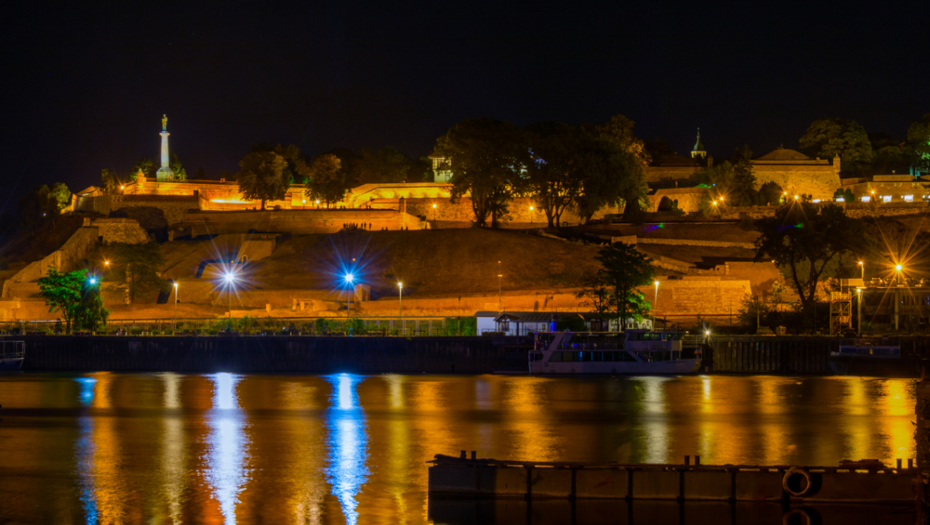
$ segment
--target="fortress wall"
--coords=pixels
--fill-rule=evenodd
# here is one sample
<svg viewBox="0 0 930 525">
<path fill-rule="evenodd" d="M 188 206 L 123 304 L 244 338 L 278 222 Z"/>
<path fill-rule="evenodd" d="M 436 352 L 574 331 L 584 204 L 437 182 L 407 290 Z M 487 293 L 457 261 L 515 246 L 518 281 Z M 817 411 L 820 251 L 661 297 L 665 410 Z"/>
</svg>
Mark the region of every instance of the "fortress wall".
<svg viewBox="0 0 930 525">
<path fill-rule="evenodd" d="M 420 229 L 424 227 L 419 219 L 393 210 L 374 210 L 349 209 L 345 210 L 306 210 L 250 211 L 211 212 L 207 211 L 186 214 L 184 223 L 192 228 L 192 235 L 232 233 L 241 233 L 251 231 L 286 232 L 298 234 L 327 233 L 334 233 L 342 230 L 345 225 L 358 224 L 370 225 L 370 230 L 380 230 L 384 228 L 391 230 L 398 230 L 404 227 L 412 229 Z"/>
<path fill-rule="evenodd" d="M 98 236 L 102 237 L 104 244 L 115 243 L 142 244 L 149 241 L 149 237 L 147 233 L 139 224 L 137 220 L 122 218 L 110 218 L 106 219 L 93 219 L 92 225 L 98 228 Z"/>
<path fill-rule="evenodd" d="M 700 166 L 647 166 L 645 169 L 645 178 L 647 183 L 656 183 L 665 180 L 686 180 L 700 169 Z"/>
<path fill-rule="evenodd" d="M 457 199 L 455 204 L 451 203 L 449 198 L 427 198 L 423 199 L 411 198 L 405 200 L 407 213 L 424 218 L 428 221 L 471 222 L 475 220 L 470 198 L 463 198 Z M 508 202 L 508 214 L 506 218 L 507 222 L 538 224 L 544 227 L 547 223 L 546 213 L 531 199 L 527 198 L 518 198 Z M 581 224 L 581 217 L 572 209 L 566 209 L 561 216 L 561 225 Z M 609 214 L 623 214 L 623 207 L 603 207 L 592 217 L 599 220 Z M 390 207 L 399 205 L 399 201 L 382 199 L 372 203 L 373 207 Z M 530 205 L 535 209 L 530 211 Z"/>
<path fill-rule="evenodd" d="M 768 164 L 753 162 L 753 173 L 756 179 L 755 189 L 768 182 L 775 182 L 790 194 L 798 194 L 810 195 L 815 199 L 832 199 L 835 192 L 842 184 L 838 174 L 831 164 L 815 165 Z"/>
</svg>

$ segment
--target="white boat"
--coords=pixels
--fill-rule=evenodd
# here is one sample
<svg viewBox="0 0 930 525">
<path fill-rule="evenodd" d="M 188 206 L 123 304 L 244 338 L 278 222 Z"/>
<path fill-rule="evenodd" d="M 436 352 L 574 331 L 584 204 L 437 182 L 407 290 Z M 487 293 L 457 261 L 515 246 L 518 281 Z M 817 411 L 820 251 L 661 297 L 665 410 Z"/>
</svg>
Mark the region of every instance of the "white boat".
<svg viewBox="0 0 930 525">
<path fill-rule="evenodd" d="M 0 341 L 0 371 L 9 370 L 19 370 L 23 364 L 25 349 L 25 341 Z"/>
<path fill-rule="evenodd" d="M 567 332 L 536 333 L 534 350 L 528 353 L 529 374 L 610 374 L 633 375 L 678 375 L 695 373 L 701 365 L 701 352 L 696 342 L 688 347 L 682 346 L 687 334 L 683 332 L 656 332 L 645 330 L 628 330 L 622 333 L 610 332 L 571 333 Z"/>
</svg>

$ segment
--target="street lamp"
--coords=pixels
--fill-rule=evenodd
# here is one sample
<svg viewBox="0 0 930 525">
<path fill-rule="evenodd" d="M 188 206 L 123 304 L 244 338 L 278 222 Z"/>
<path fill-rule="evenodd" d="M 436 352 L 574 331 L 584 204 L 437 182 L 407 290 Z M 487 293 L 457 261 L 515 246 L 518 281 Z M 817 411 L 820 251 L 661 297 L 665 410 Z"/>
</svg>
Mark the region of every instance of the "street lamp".
<svg viewBox="0 0 930 525">
<path fill-rule="evenodd" d="M 96 285 L 97 281 L 96 277 L 92 276 L 91 276 L 89 280 L 89 284 L 92 286 Z"/>
<path fill-rule="evenodd" d="M 177 321 L 178 296 L 178 283 L 176 280 L 173 284 L 175 295 L 175 306 L 174 317 L 173 330 L 176 331 Z"/>
<path fill-rule="evenodd" d="M 229 271 L 224 275 L 224 280 L 226 284 L 228 296 L 229 312 L 229 318 L 231 322 L 231 300 L 233 288 L 236 280 L 236 276 L 234 272 Z"/>
<path fill-rule="evenodd" d="M 653 309 L 653 331 L 656 331 L 656 327 L 657 305 L 658 293 L 659 281 L 655 279 L 654 283 L 655 287 L 655 291 Z"/>
<path fill-rule="evenodd" d="M 895 267 L 896 272 L 897 284 L 900 285 L 901 283 L 901 274 L 902 268 L 903 268 L 901 264 L 896 264 Z"/>
<path fill-rule="evenodd" d="M 501 261 L 498 261 L 499 273 L 498 272 L 499 284 L 499 316 L 502 312 L 502 302 L 501 298 L 502 280 L 502 274 L 500 268 Z"/>
<path fill-rule="evenodd" d="M 857 314 L 858 322 L 857 330 L 858 332 L 858 336 L 861 337 L 862 323 L 862 292 L 863 288 L 858 287 L 856 288 L 857 294 L 857 306 L 858 310 Z"/>
<path fill-rule="evenodd" d="M 401 325 L 401 335 L 405 334 L 404 333 L 403 317 L 402 304 L 402 292 L 403 286 L 402 282 L 398 282 L 399 292 L 399 314 Z"/>
<path fill-rule="evenodd" d="M 864 262 L 862 261 L 858 261 L 858 265 L 860 266 L 861 274 L 861 278 L 863 282 L 863 286 L 865 284 L 864 281 Z"/>
<path fill-rule="evenodd" d="M 354 275 L 351 273 L 347 273 L 345 276 L 345 281 L 350 287 L 351 291 L 348 295 L 347 312 L 347 316 L 351 316 L 351 295 L 354 291 L 354 284 L 353 286 L 354 279 Z"/>
</svg>

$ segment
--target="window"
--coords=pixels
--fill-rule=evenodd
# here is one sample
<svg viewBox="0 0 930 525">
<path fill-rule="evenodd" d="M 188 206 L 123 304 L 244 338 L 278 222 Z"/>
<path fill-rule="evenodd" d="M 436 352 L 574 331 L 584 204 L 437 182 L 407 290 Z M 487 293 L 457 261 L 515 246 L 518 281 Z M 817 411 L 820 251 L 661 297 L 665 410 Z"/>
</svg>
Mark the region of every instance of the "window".
<svg viewBox="0 0 930 525">
<path fill-rule="evenodd" d="M 907 202 L 913 202 L 913 195 L 905 195 L 904 197 L 904 201 Z"/>
<path fill-rule="evenodd" d="M 882 202 L 885 203 L 891 202 L 892 198 L 892 196 L 890 195 L 884 195 L 880 198 L 882 198 Z"/>
<path fill-rule="evenodd" d="M 845 198 L 843 197 L 838 197 L 837 199 L 836 197 L 836 202 L 845 202 Z"/>
<path fill-rule="evenodd" d="M 861 198 L 862 202 L 866 203 L 870 202 L 871 198 L 870 196 L 864 196 Z"/>
</svg>

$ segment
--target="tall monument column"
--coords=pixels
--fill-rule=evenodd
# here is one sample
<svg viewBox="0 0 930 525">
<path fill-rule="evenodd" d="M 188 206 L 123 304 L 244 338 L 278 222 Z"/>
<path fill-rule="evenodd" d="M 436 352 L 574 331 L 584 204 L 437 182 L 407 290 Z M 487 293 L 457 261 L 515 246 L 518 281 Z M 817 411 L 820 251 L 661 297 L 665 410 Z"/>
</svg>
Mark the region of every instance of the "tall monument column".
<svg viewBox="0 0 930 525">
<path fill-rule="evenodd" d="M 160 134 L 161 138 L 161 153 L 160 157 L 161 161 L 161 166 L 156 173 L 156 182 L 165 182 L 174 180 L 174 174 L 170 167 L 170 161 L 168 141 L 168 136 L 170 135 L 167 131 L 167 116 L 163 114 L 162 123 L 163 130 Z"/>
</svg>

